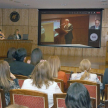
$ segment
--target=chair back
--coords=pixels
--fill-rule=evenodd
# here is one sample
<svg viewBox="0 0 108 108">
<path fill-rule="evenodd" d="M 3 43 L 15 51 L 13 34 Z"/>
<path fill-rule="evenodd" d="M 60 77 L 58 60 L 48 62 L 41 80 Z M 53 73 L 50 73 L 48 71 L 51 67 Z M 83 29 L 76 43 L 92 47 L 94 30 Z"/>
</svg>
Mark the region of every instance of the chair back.
<svg viewBox="0 0 108 108">
<path fill-rule="evenodd" d="M 27 76 L 19 75 L 14 74 L 18 80 L 20 88 L 21 86 L 22 88 L 23 83 L 25 79 L 29 79 L 28 78 Z"/>
<path fill-rule="evenodd" d="M 71 80 L 69 81 L 68 82 L 68 87 L 73 83 L 77 82 L 78 83 L 82 83 L 87 89 L 90 95 L 90 98 L 92 98 L 96 99 L 96 108 L 97 108 L 98 104 L 99 106 L 100 100 L 100 85 L 96 83 L 88 81 L 82 80 Z"/>
<path fill-rule="evenodd" d="M 64 70 L 60 70 L 66 73 L 67 79 L 68 81 L 70 79 L 71 71 Z"/>
<path fill-rule="evenodd" d="M 66 108 L 65 101 L 66 93 L 56 93 L 58 94 L 53 94 L 54 107 L 55 108 Z"/>
<path fill-rule="evenodd" d="M 0 108 L 5 108 L 6 107 L 5 96 L 3 89 L 0 89 Z"/>
<path fill-rule="evenodd" d="M 64 84 L 63 80 L 55 78 L 54 77 L 54 81 L 57 82 L 58 85 L 62 92 L 64 92 Z"/>
<path fill-rule="evenodd" d="M 44 93 L 32 90 L 18 89 L 12 89 L 14 90 L 10 90 L 10 103 L 12 104 L 16 104 L 26 106 L 30 108 L 48 108 L 48 97 L 46 93 Z"/>
</svg>

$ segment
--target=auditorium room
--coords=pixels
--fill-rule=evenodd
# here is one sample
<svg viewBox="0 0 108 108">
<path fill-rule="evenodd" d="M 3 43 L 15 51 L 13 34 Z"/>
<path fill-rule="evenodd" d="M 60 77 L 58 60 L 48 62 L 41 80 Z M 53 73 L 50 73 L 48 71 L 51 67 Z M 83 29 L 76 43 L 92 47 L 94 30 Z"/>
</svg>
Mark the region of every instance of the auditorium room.
<svg viewBox="0 0 108 108">
<path fill-rule="evenodd" d="M 108 108 L 108 0 L 57 0 L 0 0 L 0 108 Z"/>
</svg>

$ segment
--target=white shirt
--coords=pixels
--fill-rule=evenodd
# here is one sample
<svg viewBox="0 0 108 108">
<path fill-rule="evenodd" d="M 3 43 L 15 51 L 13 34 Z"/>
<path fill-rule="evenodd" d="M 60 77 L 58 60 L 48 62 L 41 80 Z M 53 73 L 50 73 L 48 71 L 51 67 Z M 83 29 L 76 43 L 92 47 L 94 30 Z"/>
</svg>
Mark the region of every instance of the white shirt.
<svg viewBox="0 0 108 108">
<path fill-rule="evenodd" d="M 90 76 L 88 80 L 88 78 L 83 79 L 86 80 L 98 83 L 99 85 L 100 83 L 100 89 L 104 88 L 103 87 L 103 85 L 99 80 L 96 74 L 91 74 L 90 72 Z M 85 73 L 83 72 L 79 73 L 76 73 L 72 74 L 70 80 L 80 80 L 81 76 Z"/>
<path fill-rule="evenodd" d="M 32 85 L 33 80 L 31 79 L 26 79 L 23 84 L 21 89 L 24 89 L 35 90 L 46 93 L 48 94 L 48 98 L 49 108 L 51 108 L 53 105 L 53 94 L 56 93 L 62 93 L 62 92 L 59 87 L 57 83 L 55 82 L 50 82 L 50 86 L 46 89 L 46 86 L 44 85 L 40 88 L 38 88 L 34 85 Z"/>
<path fill-rule="evenodd" d="M 19 35 L 15 35 L 17 36 L 17 39 L 19 39 Z"/>
</svg>

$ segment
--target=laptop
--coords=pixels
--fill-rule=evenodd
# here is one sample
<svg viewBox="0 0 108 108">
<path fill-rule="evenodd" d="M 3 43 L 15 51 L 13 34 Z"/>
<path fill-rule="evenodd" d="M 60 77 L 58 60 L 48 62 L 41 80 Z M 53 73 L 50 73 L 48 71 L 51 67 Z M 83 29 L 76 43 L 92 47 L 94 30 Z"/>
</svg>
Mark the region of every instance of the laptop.
<svg viewBox="0 0 108 108">
<path fill-rule="evenodd" d="M 28 40 L 28 34 L 23 34 L 23 40 Z"/>
</svg>

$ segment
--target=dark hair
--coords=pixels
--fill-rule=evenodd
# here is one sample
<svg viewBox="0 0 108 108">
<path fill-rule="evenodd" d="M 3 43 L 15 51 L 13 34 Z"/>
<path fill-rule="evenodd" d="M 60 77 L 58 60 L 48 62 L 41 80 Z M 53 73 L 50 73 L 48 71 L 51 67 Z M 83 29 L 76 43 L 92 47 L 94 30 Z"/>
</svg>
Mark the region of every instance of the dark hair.
<svg viewBox="0 0 108 108">
<path fill-rule="evenodd" d="M 16 50 L 13 56 L 16 60 L 17 61 L 22 61 L 23 62 L 25 57 L 27 56 L 27 52 L 25 48 L 20 48 Z"/>
<path fill-rule="evenodd" d="M 37 65 L 40 61 L 41 60 L 43 59 L 42 51 L 38 48 L 36 48 L 32 51 L 31 58 L 31 64 L 33 65 Z"/>
<path fill-rule="evenodd" d="M 2 31 L 1 28 L 0 31 Z"/>
<path fill-rule="evenodd" d="M 73 85 L 72 83 L 68 89 L 67 94 L 65 100 L 65 101 L 67 108 L 92 108 L 91 105 L 90 97 L 88 91 L 83 84 L 79 83 L 73 83 Z"/>
<path fill-rule="evenodd" d="M 16 50 L 16 48 L 12 47 L 10 49 L 9 47 L 7 54 L 7 58 L 8 58 L 12 59 L 14 54 Z"/>
</svg>

